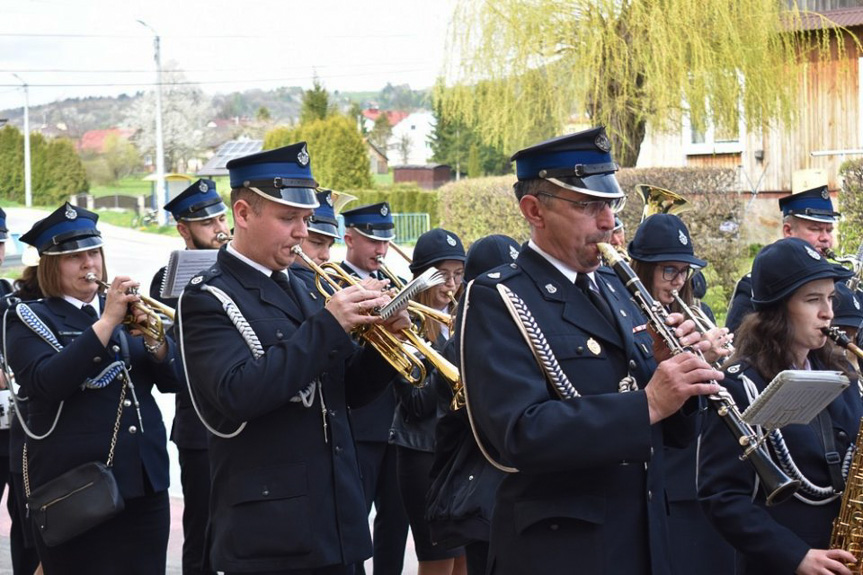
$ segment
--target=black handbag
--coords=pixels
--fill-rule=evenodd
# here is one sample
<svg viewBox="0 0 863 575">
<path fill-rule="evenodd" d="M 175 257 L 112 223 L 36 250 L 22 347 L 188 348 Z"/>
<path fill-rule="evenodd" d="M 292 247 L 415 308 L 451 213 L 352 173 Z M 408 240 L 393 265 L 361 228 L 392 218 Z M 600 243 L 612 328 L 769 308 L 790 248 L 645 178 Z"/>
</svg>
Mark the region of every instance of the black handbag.
<svg viewBox="0 0 863 575">
<path fill-rule="evenodd" d="M 111 470 L 126 390 L 125 381 L 120 396 L 120 403 L 112 437 L 107 463 L 89 462 L 72 469 L 30 491 L 27 455 L 27 445 L 24 446 L 23 465 L 25 490 L 30 517 L 48 548 L 60 545 L 113 518 L 123 511 L 125 506 L 114 475 Z"/>
</svg>

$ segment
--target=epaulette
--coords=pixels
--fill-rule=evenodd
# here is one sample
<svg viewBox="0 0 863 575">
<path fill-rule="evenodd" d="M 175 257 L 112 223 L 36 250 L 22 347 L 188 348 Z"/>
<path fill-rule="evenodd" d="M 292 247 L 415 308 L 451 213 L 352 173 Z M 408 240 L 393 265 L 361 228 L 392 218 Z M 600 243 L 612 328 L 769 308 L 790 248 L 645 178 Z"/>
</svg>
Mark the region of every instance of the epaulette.
<svg viewBox="0 0 863 575">
<path fill-rule="evenodd" d="M 508 264 L 504 264 L 493 269 L 478 275 L 474 281 L 479 284 L 493 286 L 512 277 L 522 272 L 515 262 Z"/>
<path fill-rule="evenodd" d="M 218 265 L 214 265 L 206 270 L 197 274 L 190 279 L 186 288 L 186 289 L 195 290 L 200 289 L 200 286 L 207 283 L 215 277 L 221 275 L 221 271 Z"/>
</svg>

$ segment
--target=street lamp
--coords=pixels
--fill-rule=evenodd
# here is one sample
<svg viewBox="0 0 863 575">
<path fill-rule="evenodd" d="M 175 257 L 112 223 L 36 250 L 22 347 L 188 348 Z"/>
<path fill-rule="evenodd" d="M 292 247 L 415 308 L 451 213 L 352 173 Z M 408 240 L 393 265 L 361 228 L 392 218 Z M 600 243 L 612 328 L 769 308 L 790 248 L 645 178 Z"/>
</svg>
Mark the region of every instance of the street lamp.
<svg viewBox="0 0 863 575">
<path fill-rule="evenodd" d="M 162 72 L 160 50 L 160 37 L 153 28 L 140 19 L 136 21 L 154 34 L 154 57 L 156 65 L 156 117 L 155 121 L 156 131 L 156 214 L 157 221 L 160 226 L 166 224 L 166 216 L 164 212 L 165 195 L 166 191 L 165 178 L 163 140 L 161 91 L 162 87 Z"/>
<path fill-rule="evenodd" d="M 24 151 L 25 157 L 24 173 L 25 177 L 25 207 L 32 207 L 31 163 L 30 131 L 29 124 L 29 86 L 21 77 L 14 73 L 11 74 L 22 83 L 25 97 L 24 114 L 24 135 L 25 147 Z"/>
</svg>

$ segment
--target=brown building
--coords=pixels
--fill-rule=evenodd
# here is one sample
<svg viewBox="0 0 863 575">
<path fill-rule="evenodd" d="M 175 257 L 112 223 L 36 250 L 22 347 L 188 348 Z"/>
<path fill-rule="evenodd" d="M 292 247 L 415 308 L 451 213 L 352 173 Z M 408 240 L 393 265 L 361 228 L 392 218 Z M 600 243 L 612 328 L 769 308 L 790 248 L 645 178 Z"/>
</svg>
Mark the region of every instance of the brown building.
<svg viewBox="0 0 863 575">
<path fill-rule="evenodd" d="M 452 178 L 452 172 L 450 166 L 441 164 L 435 164 L 431 165 L 406 165 L 393 167 L 393 179 L 394 183 L 415 183 L 420 187 L 426 189 L 435 189 L 449 182 Z"/>
</svg>

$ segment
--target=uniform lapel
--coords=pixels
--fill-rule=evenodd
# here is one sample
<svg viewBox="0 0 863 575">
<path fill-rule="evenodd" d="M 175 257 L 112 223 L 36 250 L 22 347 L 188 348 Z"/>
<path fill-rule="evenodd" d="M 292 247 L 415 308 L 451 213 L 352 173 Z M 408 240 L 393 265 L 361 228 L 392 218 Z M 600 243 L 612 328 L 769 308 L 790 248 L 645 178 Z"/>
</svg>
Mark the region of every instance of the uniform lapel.
<svg viewBox="0 0 863 575">
<path fill-rule="evenodd" d="M 534 282 L 545 300 L 555 302 L 562 307 L 561 315 L 564 320 L 584 331 L 618 347 L 624 347 L 619 328 L 612 327 L 587 296 L 548 261 L 532 249 L 524 248 L 519 255 L 517 263 Z M 620 308 L 609 301 L 612 310 L 616 312 Z"/>
<path fill-rule="evenodd" d="M 300 323 L 305 319 L 303 313 L 286 293 L 269 277 L 249 266 L 224 250 L 219 253 L 219 262 L 222 267 L 230 272 L 245 289 L 258 294 L 261 301 L 278 308 L 298 323 Z M 303 296 L 295 292 L 299 300 Z M 292 282 L 292 289 L 296 285 Z"/>
<path fill-rule="evenodd" d="M 631 349 L 634 343 L 632 328 L 637 322 L 636 318 L 628 317 L 632 312 L 631 308 L 627 311 L 627 301 L 628 294 L 621 291 L 619 285 L 616 289 L 598 272 L 595 276 L 600 289 L 605 296 L 615 318 L 618 335 L 621 339 L 623 350 Z"/>
</svg>

